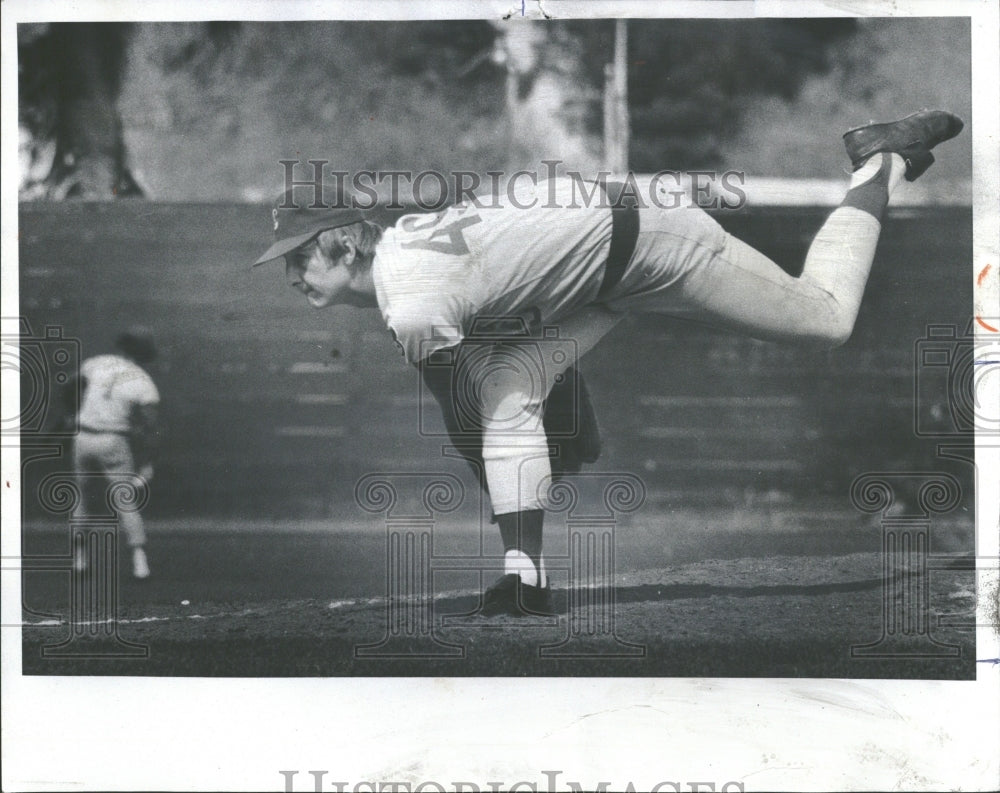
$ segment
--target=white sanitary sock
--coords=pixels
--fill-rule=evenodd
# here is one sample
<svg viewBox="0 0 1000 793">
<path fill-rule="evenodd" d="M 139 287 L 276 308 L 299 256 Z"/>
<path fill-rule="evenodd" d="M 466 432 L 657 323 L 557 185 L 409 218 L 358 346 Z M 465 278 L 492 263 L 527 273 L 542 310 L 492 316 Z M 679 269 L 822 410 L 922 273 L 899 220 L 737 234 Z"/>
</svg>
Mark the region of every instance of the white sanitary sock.
<svg viewBox="0 0 1000 793">
<path fill-rule="evenodd" d="M 544 560 L 540 560 L 540 569 L 536 569 L 535 565 L 531 558 L 521 550 L 511 549 L 505 553 L 504 562 L 504 574 L 517 574 L 524 585 L 539 587 L 545 587 L 547 582 Z"/>
</svg>

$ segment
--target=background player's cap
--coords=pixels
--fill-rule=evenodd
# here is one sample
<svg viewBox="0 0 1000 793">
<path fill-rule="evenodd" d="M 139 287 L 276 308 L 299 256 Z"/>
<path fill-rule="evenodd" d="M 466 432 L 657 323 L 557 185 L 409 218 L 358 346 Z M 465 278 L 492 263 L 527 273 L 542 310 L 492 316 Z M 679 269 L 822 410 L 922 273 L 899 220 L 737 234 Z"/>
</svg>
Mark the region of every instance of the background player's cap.
<svg viewBox="0 0 1000 793">
<path fill-rule="evenodd" d="M 323 231 L 352 224 L 366 219 L 365 213 L 351 205 L 350 196 L 341 191 L 336 191 L 324 184 L 320 192 L 311 184 L 302 184 L 288 189 L 275 200 L 271 214 L 273 224 L 274 242 L 262 256 L 255 261 L 253 267 L 279 258 L 308 242 Z"/>
<path fill-rule="evenodd" d="M 116 346 L 124 353 L 140 364 L 149 363 L 156 359 L 158 355 L 152 330 L 147 327 L 138 325 L 131 327 L 119 334 L 116 340 Z"/>
</svg>

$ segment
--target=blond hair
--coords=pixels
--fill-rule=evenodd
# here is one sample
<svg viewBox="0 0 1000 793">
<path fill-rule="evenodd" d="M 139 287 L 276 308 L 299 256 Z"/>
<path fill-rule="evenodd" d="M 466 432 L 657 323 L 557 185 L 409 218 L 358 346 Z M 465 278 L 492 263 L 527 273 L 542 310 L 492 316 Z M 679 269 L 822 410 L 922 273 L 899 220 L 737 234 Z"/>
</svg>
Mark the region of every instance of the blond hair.
<svg viewBox="0 0 1000 793">
<path fill-rule="evenodd" d="M 377 224 L 369 221 L 360 221 L 355 223 L 322 232 L 316 239 L 316 244 L 323 255 L 333 262 L 347 251 L 346 240 L 353 242 L 356 252 L 355 260 L 348 268 L 351 273 L 361 271 L 371 266 L 376 247 L 383 234 L 383 228 Z"/>
</svg>

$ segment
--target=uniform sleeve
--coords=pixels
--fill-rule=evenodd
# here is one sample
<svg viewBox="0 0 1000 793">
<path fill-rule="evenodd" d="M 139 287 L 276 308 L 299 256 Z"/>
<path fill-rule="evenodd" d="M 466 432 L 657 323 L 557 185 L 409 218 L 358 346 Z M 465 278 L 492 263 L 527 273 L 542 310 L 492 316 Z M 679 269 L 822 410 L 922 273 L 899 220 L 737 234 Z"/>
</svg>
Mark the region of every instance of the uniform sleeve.
<svg viewBox="0 0 1000 793">
<path fill-rule="evenodd" d="M 160 403 L 160 396 L 157 388 L 154 382 L 147 376 L 139 398 L 137 401 L 140 404 L 155 405 Z"/>
<path fill-rule="evenodd" d="M 407 363 L 414 364 L 424 360 L 437 350 L 456 345 L 464 339 L 464 333 L 459 325 L 442 320 L 435 322 L 412 317 L 402 319 L 391 327 L 395 341 Z"/>
<path fill-rule="evenodd" d="M 140 374 L 129 378 L 123 385 L 124 394 L 130 403 L 140 405 L 155 405 L 159 403 L 160 397 L 157 387 L 150 377 L 144 371 Z"/>
</svg>

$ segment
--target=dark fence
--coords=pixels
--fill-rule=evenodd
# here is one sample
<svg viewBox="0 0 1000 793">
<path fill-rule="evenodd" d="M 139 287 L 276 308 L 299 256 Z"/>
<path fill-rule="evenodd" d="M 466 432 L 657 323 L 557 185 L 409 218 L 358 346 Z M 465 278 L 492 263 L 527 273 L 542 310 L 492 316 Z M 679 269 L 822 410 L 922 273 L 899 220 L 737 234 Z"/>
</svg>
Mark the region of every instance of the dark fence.
<svg viewBox="0 0 1000 793">
<path fill-rule="evenodd" d="M 422 393 L 414 370 L 402 363 L 377 313 L 342 308 L 314 312 L 286 287 L 279 266 L 249 267 L 269 233 L 269 210 L 251 206 L 185 205 L 122 201 L 110 204 L 24 204 L 20 211 L 20 305 L 39 351 L 52 350 L 59 339 L 78 340 L 82 357 L 107 352 L 121 327 L 138 322 L 154 326 L 163 355 L 152 371 L 161 391 L 164 437 L 150 515 L 304 517 L 357 514 L 352 488 L 360 477 L 372 471 L 458 470 L 463 466 L 442 458 L 442 438 L 421 432 Z M 849 482 L 870 470 L 950 470 L 971 484 L 971 466 L 939 457 L 938 442 L 970 443 L 969 434 L 950 433 L 969 386 L 957 368 L 972 313 L 972 220 L 969 208 L 938 207 L 890 212 L 854 337 L 839 350 L 820 353 L 756 341 L 661 317 L 631 316 L 582 361 L 602 423 L 605 451 L 599 467 L 642 475 L 654 505 L 771 501 L 816 503 L 822 496 L 845 501 Z M 718 214 L 719 222 L 794 273 L 829 208 L 770 208 Z M 24 465 L 25 515 L 41 515 L 34 491 L 45 474 L 68 468 L 66 454 Z M 23 443 L 51 446 L 55 405 L 34 406 L 44 420 Z M 953 363 L 926 363 L 920 351 L 929 344 L 954 352 Z M 25 402 L 39 397 L 38 377 L 22 381 Z M 422 429 L 435 428 L 432 414 L 424 414 Z"/>
</svg>

